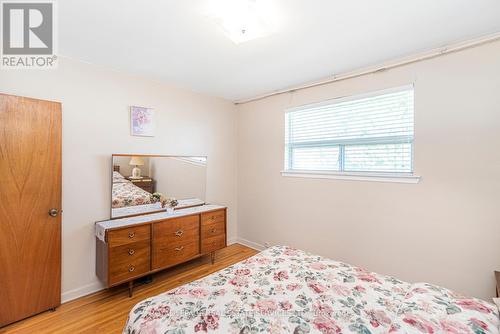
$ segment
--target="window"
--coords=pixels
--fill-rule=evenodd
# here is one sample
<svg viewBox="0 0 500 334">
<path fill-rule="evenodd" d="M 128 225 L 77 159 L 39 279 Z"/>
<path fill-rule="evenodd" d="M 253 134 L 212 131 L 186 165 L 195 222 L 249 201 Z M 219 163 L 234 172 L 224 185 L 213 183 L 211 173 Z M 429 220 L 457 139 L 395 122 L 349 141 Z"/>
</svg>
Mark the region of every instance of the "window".
<svg viewBox="0 0 500 334">
<path fill-rule="evenodd" d="M 365 95 L 333 100 L 318 104 L 303 106 L 287 111 L 285 119 L 286 124 L 285 139 L 285 172 L 294 172 L 314 174 L 374 175 L 409 176 L 413 171 L 414 105 L 414 91 L 412 85 Z"/>
</svg>

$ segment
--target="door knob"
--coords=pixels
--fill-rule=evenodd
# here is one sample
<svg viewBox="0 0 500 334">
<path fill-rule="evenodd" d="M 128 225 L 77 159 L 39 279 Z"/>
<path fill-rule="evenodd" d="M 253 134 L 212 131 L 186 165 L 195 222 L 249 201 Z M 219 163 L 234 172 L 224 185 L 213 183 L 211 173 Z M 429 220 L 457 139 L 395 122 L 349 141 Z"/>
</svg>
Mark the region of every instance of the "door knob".
<svg viewBox="0 0 500 334">
<path fill-rule="evenodd" d="M 57 216 L 59 212 L 56 208 L 51 208 L 53 209 L 50 209 L 48 213 L 51 217 L 55 217 Z"/>
</svg>

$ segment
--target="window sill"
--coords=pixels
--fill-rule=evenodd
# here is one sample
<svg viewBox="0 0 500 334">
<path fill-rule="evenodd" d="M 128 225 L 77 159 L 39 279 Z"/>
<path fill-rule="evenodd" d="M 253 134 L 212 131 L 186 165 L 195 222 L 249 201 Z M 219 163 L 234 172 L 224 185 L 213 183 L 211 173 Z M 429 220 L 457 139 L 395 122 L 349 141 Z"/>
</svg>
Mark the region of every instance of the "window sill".
<svg viewBox="0 0 500 334">
<path fill-rule="evenodd" d="M 287 177 L 313 178 L 322 179 L 332 179 L 356 181 L 384 182 L 399 183 L 415 184 L 420 181 L 420 177 L 412 174 L 366 173 L 340 173 L 320 171 L 297 171 L 282 171 L 280 175 Z"/>
</svg>

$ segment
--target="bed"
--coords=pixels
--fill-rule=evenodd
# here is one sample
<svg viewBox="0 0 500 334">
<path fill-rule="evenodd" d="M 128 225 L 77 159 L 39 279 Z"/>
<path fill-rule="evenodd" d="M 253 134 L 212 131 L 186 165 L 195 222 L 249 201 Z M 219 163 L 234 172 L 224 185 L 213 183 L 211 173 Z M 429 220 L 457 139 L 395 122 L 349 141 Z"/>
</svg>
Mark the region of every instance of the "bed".
<svg viewBox="0 0 500 334">
<path fill-rule="evenodd" d="M 131 182 L 122 176 L 117 170 L 113 171 L 112 194 L 112 208 L 120 208 L 124 207 L 142 205 L 151 203 L 151 194 L 148 192 L 136 186 Z"/>
<path fill-rule="evenodd" d="M 343 263 L 327 259 L 285 246 L 277 246 L 268 249 L 248 259 L 201 279 L 140 302 L 131 309 L 123 334 L 166 333 L 170 334 L 199 332 L 220 333 L 356 333 L 364 334 L 375 333 L 435 333 L 476 334 L 499 333 L 499 311 L 494 305 L 478 299 L 464 297 L 450 290 L 425 283 L 408 283 L 395 278 L 374 273 Z"/>
</svg>

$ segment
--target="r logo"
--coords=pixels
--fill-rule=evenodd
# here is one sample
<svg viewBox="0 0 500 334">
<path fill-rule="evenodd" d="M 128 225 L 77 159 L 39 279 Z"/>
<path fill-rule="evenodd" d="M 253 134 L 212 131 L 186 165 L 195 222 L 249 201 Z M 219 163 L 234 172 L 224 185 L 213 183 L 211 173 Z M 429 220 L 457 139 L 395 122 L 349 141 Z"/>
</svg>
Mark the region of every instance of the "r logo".
<svg viewBox="0 0 500 334">
<path fill-rule="evenodd" d="M 53 52 L 53 2 L 42 3 L 2 2 L 2 9 L 3 55 L 51 55 Z"/>
</svg>

